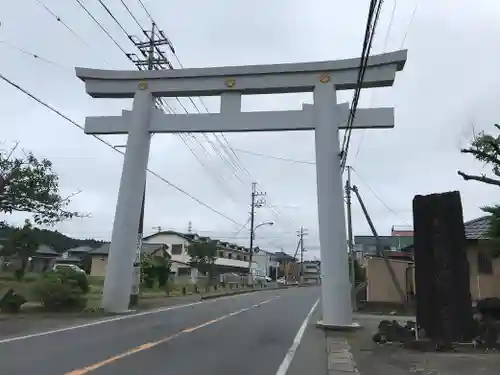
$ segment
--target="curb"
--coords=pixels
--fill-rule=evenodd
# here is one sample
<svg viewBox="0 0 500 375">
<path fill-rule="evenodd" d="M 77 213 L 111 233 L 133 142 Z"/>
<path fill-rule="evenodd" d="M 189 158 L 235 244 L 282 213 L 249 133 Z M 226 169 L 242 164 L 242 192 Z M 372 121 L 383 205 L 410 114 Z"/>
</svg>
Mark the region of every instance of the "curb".
<svg viewBox="0 0 500 375">
<path fill-rule="evenodd" d="M 227 293 L 216 294 L 208 295 L 202 295 L 200 299 L 203 300 L 214 299 L 229 296 L 245 294 L 261 291 L 270 290 L 275 290 L 275 288 L 271 288 L 267 289 L 268 288 L 264 288 L 260 289 L 254 289 L 248 290 L 238 291 Z"/>
</svg>

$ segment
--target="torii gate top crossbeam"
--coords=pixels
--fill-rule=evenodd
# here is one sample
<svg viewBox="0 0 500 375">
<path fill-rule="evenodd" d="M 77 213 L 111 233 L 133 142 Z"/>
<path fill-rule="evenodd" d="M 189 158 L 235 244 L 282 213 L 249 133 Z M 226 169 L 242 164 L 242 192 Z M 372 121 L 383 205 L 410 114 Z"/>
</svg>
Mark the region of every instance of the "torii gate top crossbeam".
<svg viewBox="0 0 500 375">
<path fill-rule="evenodd" d="M 132 98 L 139 87 L 148 88 L 154 96 L 174 97 L 185 96 L 210 96 L 219 95 L 225 92 L 234 91 L 243 94 L 267 94 L 305 92 L 311 92 L 320 80 L 333 82 L 337 90 L 355 89 L 357 85 L 358 71 L 361 62 L 360 58 L 318 62 L 240 66 L 151 71 L 123 71 L 76 68 L 76 75 L 85 82 L 87 93 L 96 98 Z M 362 87 L 366 88 L 392 86 L 396 73 L 404 68 L 407 56 L 406 49 L 394 52 L 371 56 L 368 61 Z"/>
</svg>

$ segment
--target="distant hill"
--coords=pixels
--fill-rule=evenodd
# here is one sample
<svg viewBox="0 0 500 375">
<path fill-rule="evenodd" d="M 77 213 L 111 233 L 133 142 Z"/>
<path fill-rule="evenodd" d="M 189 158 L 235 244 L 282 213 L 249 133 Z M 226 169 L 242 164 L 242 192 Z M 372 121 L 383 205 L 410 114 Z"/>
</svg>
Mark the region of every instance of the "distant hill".
<svg viewBox="0 0 500 375">
<path fill-rule="evenodd" d="M 40 244 L 44 244 L 52 247 L 55 251 L 62 253 L 68 249 L 80 246 L 89 246 L 95 248 L 99 247 L 107 242 L 104 241 L 100 241 L 92 239 L 77 239 L 71 238 L 57 231 L 34 228 L 33 231 L 35 236 L 37 237 Z M 15 228 L 8 225 L 0 225 L 0 241 L 5 240 Z"/>
</svg>

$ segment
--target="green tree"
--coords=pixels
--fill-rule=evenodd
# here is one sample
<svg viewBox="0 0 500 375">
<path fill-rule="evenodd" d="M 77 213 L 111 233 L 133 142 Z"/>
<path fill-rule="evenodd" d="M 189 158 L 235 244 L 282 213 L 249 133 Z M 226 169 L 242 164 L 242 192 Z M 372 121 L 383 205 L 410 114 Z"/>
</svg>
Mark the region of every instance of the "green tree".
<svg viewBox="0 0 500 375">
<path fill-rule="evenodd" d="M 484 173 L 479 175 L 472 175 L 459 171 L 458 174 L 466 181 L 472 180 L 500 187 L 500 134 L 494 136 L 483 131 L 473 137 L 470 147 L 461 150 L 462 153 L 472 155 L 475 159 L 484 163 L 492 168 L 493 176 L 488 176 Z M 482 211 L 489 214 L 490 226 L 487 235 L 488 237 L 487 246 L 491 251 L 494 257 L 500 256 L 500 205 L 482 207 Z M 494 124 L 495 129 L 500 131 L 500 124 Z"/>
<path fill-rule="evenodd" d="M 200 272 L 207 276 L 207 284 L 210 283 L 215 272 L 215 262 L 217 254 L 217 247 L 215 241 L 209 241 L 205 242 L 194 242 L 189 245 L 187 249 L 187 252 L 191 259 L 190 262 L 190 266 L 196 268 Z"/>
<path fill-rule="evenodd" d="M 33 234 L 33 229 L 30 221 L 26 220 L 23 227 L 17 228 L 12 231 L 4 244 L 4 246 L 1 251 L 1 255 L 6 256 L 12 256 L 16 257 L 19 263 L 18 269 L 14 272 L 18 280 L 22 280 L 30 258 L 34 255 L 40 244 L 37 239 Z"/>
<path fill-rule="evenodd" d="M 492 168 L 493 176 L 488 176 L 484 173 L 479 175 L 475 175 L 467 174 L 461 171 L 456 172 L 466 181 L 471 180 L 493 185 L 500 187 L 500 134 L 496 136 L 488 134 L 483 131 L 473 137 L 470 147 L 461 150 L 462 153 L 472 155 L 477 160 L 483 162 Z M 500 131 L 500 125 L 494 124 L 495 128 Z"/>
<path fill-rule="evenodd" d="M 167 284 L 171 266 L 171 261 L 168 256 L 168 254 L 165 250 L 162 255 L 149 253 L 141 254 L 141 284 L 148 288 L 153 288 L 157 281 L 159 287 L 163 287 Z"/>
<path fill-rule="evenodd" d="M 33 214 L 35 223 L 51 225 L 64 220 L 82 216 L 81 214 L 67 210 L 70 199 L 61 197 L 59 190 L 58 176 L 52 169 L 52 164 L 49 160 L 36 158 L 31 152 L 22 157 L 12 156 L 17 146 L 9 151 L 0 151 L 0 212 L 9 214 L 13 212 L 27 212 Z"/>
</svg>

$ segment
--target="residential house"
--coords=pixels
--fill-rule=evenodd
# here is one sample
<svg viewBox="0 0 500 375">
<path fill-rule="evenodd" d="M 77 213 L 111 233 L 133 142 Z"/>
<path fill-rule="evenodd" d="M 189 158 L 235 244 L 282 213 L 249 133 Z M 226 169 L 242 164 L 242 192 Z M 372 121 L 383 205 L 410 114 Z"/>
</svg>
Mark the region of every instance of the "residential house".
<svg viewBox="0 0 500 375">
<path fill-rule="evenodd" d="M 272 257 L 273 261 L 277 262 L 278 266 L 278 278 L 285 277 L 291 280 L 297 279 L 297 259 L 294 257 L 282 251 L 280 252 L 276 252 Z"/>
<path fill-rule="evenodd" d="M 56 258 L 57 258 L 61 255 L 51 247 L 47 245 L 40 245 L 34 254 L 29 261 L 27 268 L 27 272 L 43 272 L 51 268 L 55 262 Z"/>
<path fill-rule="evenodd" d="M 62 253 L 59 257 L 55 259 L 55 262 L 58 263 L 71 264 L 80 265 L 84 257 L 94 250 L 94 248 L 87 246 L 79 246 L 74 248 L 69 249 Z"/>
<path fill-rule="evenodd" d="M 109 248 L 111 244 L 107 243 L 96 249 L 92 250 L 88 253 L 91 257 L 91 263 L 90 276 L 103 277 L 105 276 L 107 263 L 109 254 Z M 152 254 L 164 256 L 164 252 L 169 258 L 171 254 L 168 254 L 167 247 L 165 244 L 157 243 L 144 243 L 141 248 L 141 254 Z M 177 263 L 172 262 L 172 268 L 175 268 Z"/>
<path fill-rule="evenodd" d="M 470 290 L 472 299 L 477 300 L 488 297 L 500 297 L 500 258 L 491 259 L 487 249 L 488 243 L 487 235 L 489 227 L 489 217 L 485 216 L 464 223 L 466 240 L 467 256 L 469 262 Z M 367 288 L 367 301 L 394 302 L 400 300 L 384 261 L 381 257 L 373 256 L 368 256 L 366 264 Z M 409 245 L 401 252 L 387 252 L 392 266 L 397 278 L 405 293 L 413 293 L 419 286 L 414 284 L 414 265 L 412 253 L 413 246 Z"/>
<path fill-rule="evenodd" d="M 167 245 L 173 261 L 180 262 L 176 272 L 176 276 L 184 276 L 191 275 L 193 279 L 197 278 L 198 274 L 197 270 L 192 270 L 189 264 L 191 259 L 187 251 L 188 246 L 196 241 L 216 241 L 217 251 L 218 256 L 215 261 L 216 274 L 233 272 L 238 273 L 248 273 L 249 265 L 249 250 L 242 246 L 223 241 L 216 240 L 193 233 L 181 233 L 174 231 L 161 231 L 148 236 L 143 239 L 143 243 L 159 243 Z M 180 266 L 181 262 L 184 266 Z"/>
<path fill-rule="evenodd" d="M 321 277 L 321 261 L 305 261 L 298 264 L 299 274 L 300 276 L 300 270 L 302 270 L 303 276 L 303 283 L 320 283 Z"/>
</svg>

